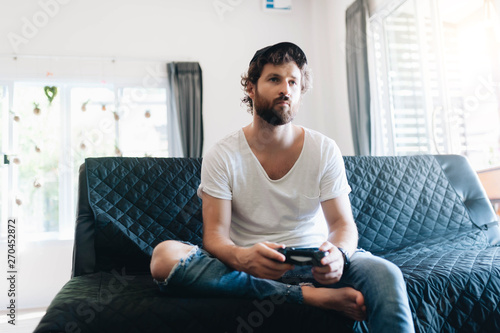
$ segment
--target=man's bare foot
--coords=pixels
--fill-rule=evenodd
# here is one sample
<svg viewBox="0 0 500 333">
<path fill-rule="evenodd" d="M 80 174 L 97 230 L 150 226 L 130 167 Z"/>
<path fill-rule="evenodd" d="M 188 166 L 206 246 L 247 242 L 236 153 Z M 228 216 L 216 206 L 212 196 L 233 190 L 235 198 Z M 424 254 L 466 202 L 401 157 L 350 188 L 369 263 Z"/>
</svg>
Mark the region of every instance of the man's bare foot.
<svg viewBox="0 0 500 333">
<path fill-rule="evenodd" d="M 363 295 L 358 291 L 352 288 L 348 287 L 336 289 L 328 288 L 316 288 L 308 286 L 302 286 L 302 290 L 305 303 L 314 306 L 326 309 L 334 310 L 338 311 L 351 318 L 357 321 L 362 321 L 366 319 L 366 308 Z"/>
</svg>

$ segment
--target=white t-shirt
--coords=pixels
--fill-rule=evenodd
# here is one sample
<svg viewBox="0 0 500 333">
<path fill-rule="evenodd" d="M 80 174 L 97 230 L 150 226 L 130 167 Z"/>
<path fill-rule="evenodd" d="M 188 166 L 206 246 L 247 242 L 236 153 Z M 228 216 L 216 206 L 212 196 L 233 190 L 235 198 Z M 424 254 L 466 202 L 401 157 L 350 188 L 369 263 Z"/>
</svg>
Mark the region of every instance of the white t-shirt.
<svg viewBox="0 0 500 333">
<path fill-rule="evenodd" d="M 274 242 L 296 247 L 319 247 L 327 238 L 327 226 L 321 207 L 320 202 L 349 193 L 351 189 L 346 179 L 344 163 L 339 148 L 333 140 L 317 132 L 304 128 L 305 134 L 303 148 L 299 157 L 294 165 L 285 176 L 277 180 L 270 179 L 248 144 L 242 129 L 228 135 L 207 152 L 202 162 L 201 183 L 198 189 L 198 194 L 201 198 L 202 191 L 216 198 L 232 200 L 232 219 L 230 229 L 230 237 L 236 245 L 247 247 L 263 241 Z"/>
</svg>

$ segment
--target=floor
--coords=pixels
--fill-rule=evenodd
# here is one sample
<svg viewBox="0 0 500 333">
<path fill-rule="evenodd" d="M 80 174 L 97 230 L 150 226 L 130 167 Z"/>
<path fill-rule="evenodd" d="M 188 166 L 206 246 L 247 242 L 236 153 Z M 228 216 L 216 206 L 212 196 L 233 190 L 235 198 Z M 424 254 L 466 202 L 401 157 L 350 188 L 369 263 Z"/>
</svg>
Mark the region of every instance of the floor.
<svg viewBox="0 0 500 333">
<path fill-rule="evenodd" d="M 33 332 L 40 320 L 43 315 L 45 314 L 46 308 L 38 308 L 32 309 L 17 310 L 16 315 L 15 321 L 15 325 L 10 324 L 7 322 L 11 319 L 8 315 L 8 311 L 0 311 L 0 332 L 5 333 L 22 333 Z"/>
</svg>

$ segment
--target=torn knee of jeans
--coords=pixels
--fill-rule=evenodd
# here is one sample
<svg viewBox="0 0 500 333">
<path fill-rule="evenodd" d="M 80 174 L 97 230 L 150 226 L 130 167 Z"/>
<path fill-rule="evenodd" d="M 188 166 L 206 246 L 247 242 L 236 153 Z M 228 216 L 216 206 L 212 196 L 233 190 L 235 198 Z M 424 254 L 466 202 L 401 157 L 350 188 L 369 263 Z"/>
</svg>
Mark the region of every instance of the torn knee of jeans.
<svg viewBox="0 0 500 333">
<path fill-rule="evenodd" d="M 185 266 L 192 259 L 199 249 L 199 247 L 197 246 L 193 246 L 188 253 L 175 264 L 170 271 L 167 277 L 163 280 L 159 280 L 153 279 L 155 283 L 159 285 L 166 286 L 173 275 L 179 268 Z"/>
</svg>

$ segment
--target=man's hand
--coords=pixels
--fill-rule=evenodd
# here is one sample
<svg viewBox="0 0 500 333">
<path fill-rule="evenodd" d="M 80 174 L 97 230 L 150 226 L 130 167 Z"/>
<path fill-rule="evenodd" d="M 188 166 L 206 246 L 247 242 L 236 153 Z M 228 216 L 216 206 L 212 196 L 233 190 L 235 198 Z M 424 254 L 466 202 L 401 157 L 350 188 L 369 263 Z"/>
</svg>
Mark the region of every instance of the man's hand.
<svg viewBox="0 0 500 333">
<path fill-rule="evenodd" d="M 322 251 L 328 252 L 330 253 L 321 260 L 322 266 L 313 267 L 313 276 L 316 281 L 324 285 L 328 285 L 333 284 L 339 282 L 340 278 L 342 277 L 344 265 L 344 260 L 342 254 L 335 245 L 329 242 L 326 242 L 321 245 L 319 249 Z"/>
<path fill-rule="evenodd" d="M 268 279 L 278 279 L 287 271 L 293 269 L 293 265 L 284 263 L 285 259 L 286 259 L 284 255 L 276 251 L 276 249 L 285 247 L 285 245 L 268 242 L 262 242 L 254 245 L 254 246 L 247 248 L 240 248 L 238 255 L 238 261 L 240 265 L 239 269 L 256 277 Z"/>
</svg>

